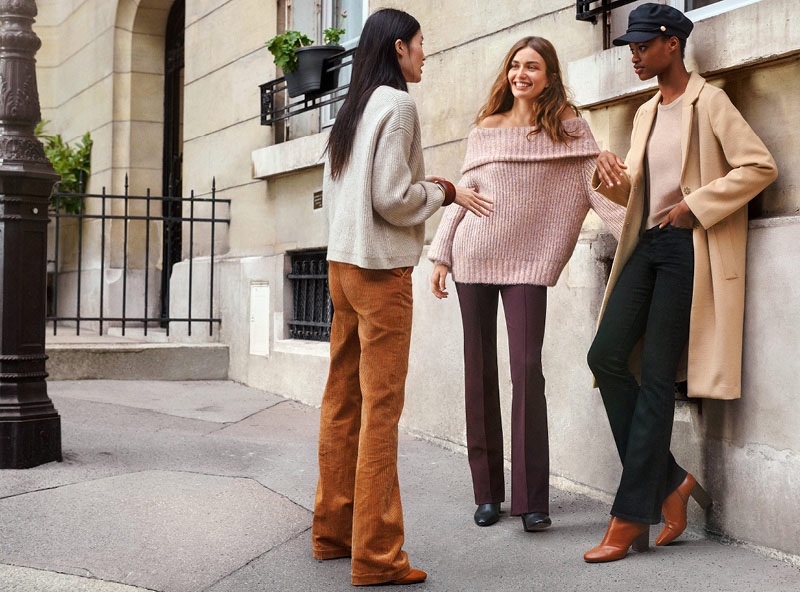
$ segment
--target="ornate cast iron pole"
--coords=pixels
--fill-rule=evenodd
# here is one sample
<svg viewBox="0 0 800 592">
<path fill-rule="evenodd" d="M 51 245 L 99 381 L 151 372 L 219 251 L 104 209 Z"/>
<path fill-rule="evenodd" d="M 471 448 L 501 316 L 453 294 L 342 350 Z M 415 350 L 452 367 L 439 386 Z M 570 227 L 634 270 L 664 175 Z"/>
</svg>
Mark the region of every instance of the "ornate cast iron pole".
<svg viewBox="0 0 800 592">
<path fill-rule="evenodd" d="M 57 177 L 33 132 L 41 116 L 36 79 L 34 55 L 42 44 L 31 28 L 38 11 L 34 0 L 0 0 L 0 468 L 26 468 L 62 459 L 60 418 L 47 393 L 45 362 L 46 275 L 48 198 Z"/>
</svg>

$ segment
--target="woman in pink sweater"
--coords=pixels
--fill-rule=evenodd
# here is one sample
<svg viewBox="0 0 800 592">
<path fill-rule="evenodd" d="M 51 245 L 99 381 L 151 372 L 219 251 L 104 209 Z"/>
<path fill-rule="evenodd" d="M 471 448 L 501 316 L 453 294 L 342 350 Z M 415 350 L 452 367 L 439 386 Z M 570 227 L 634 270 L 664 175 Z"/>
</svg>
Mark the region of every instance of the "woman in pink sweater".
<svg viewBox="0 0 800 592">
<path fill-rule="evenodd" d="M 501 502 L 505 500 L 503 441 L 498 381 L 496 333 L 498 297 L 503 299 L 509 342 L 512 385 L 511 515 L 520 515 L 526 532 L 549 528 L 549 452 L 544 377 L 542 371 L 541 354 L 545 323 L 547 287 L 555 285 L 574 248 L 587 211 L 592 207 L 618 237 L 625 210 L 592 191 L 589 183 L 599 149 L 588 126 L 567 97 L 555 48 L 541 37 L 525 37 L 513 45 L 470 134 L 460 183 L 494 198 L 494 216 L 484 219 L 455 206 L 447 209 L 428 254 L 435 265 L 431 280 L 432 293 L 438 298 L 447 298 L 446 277 L 449 270 L 455 282 L 462 316 L 464 335 L 466 419 L 468 454 L 477 508 L 473 518 L 479 526 L 488 526 L 499 520 Z"/>
</svg>

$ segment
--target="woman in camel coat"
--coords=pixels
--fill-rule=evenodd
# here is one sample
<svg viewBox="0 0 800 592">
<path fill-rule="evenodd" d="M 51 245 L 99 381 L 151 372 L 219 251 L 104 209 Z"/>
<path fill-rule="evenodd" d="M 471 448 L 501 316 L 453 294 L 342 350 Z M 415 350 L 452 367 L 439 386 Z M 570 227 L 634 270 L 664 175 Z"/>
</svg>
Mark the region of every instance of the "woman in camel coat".
<svg viewBox="0 0 800 592">
<path fill-rule="evenodd" d="M 683 367 L 688 386 L 688 396 L 718 399 L 735 399 L 741 397 L 741 378 L 746 248 L 748 220 L 746 203 L 777 177 L 777 168 L 769 152 L 722 90 L 708 84 L 696 73 L 692 73 L 683 96 L 681 140 L 682 155 L 681 188 L 685 199 L 696 219 L 693 231 L 694 257 L 694 281 L 688 350 L 688 366 Z M 644 155 L 647 141 L 661 96 L 660 91 L 639 109 L 634 120 L 630 151 L 626 159 L 627 171 L 619 185 L 609 188 L 595 175 L 593 182 L 596 190 L 613 201 L 627 207 L 627 213 L 601 310 L 601 319 L 609 296 L 621 271 L 638 243 L 643 221 L 645 201 Z"/>
<path fill-rule="evenodd" d="M 598 329 L 587 358 L 599 388 L 623 467 L 606 534 L 600 545 L 583 554 L 587 563 L 624 559 L 630 547 L 642 551 L 649 546 L 649 527 L 664 518 L 666 524 L 656 539 L 656 546 L 668 545 L 685 530 L 688 497 L 693 495 L 704 508 L 712 502 L 693 476 L 680 466 L 670 452 L 674 407 L 674 382 L 686 376 L 689 396 L 728 399 L 740 398 L 747 228 L 747 203 L 775 179 L 777 172 L 772 156 L 722 90 L 706 83 L 698 74 L 688 72 L 682 57 L 693 24 L 681 11 L 665 4 L 645 3 L 630 12 L 628 31 L 612 43 L 629 46 L 634 73 L 642 80 L 658 78 L 659 92 L 635 113 L 630 150 L 625 162 L 606 150 L 597 157 L 596 190 L 628 208 L 601 312 Z"/>
</svg>

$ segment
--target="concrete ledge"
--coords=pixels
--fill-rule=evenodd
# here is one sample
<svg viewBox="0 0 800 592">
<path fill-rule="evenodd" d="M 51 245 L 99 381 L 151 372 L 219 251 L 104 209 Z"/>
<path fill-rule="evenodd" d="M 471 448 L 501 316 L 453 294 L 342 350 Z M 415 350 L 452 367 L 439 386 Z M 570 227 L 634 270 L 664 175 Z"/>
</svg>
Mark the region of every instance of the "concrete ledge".
<svg viewBox="0 0 800 592">
<path fill-rule="evenodd" d="M 316 166 L 321 166 L 324 162 L 324 153 L 329 132 L 326 130 L 320 133 L 298 138 L 290 141 L 265 147 L 252 152 L 252 177 L 265 179 L 276 176 L 290 173 Z"/>
<path fill-rule="evenodd" d="M 170 344 L 162 343 L 112 344 L 47 344 L 46 351 L 48 356 L 47 369 L 50 380 L 109 379 L 123 380 L 227 380 L 229 353 L 228 346 L 223 344 Z"/>
</svg>

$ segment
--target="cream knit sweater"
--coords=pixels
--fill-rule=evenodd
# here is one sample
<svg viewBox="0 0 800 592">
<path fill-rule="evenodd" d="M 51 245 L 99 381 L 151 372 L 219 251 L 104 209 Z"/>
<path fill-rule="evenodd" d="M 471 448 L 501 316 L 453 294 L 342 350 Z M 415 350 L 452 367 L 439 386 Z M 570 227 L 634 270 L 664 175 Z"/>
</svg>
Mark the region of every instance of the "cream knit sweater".
<svg viewBox="0 0 800 592">
<path fill-rule="evenodd" d="M 323 185 L 323 193 L 329 216 L 329 231 L 328 260 L 347 263 L 370 269 L 387 269 L 417 265 L 422 251 L 426 220 L 443 205 L 444 193 L 436 184 L 424 181 L 425 173 L 419 121 L 414 100 L 405 92 L 382 85 L 374 91 L 367 104 L 357 128 L 350 162 L 339 179 L 332 179 L 326 162 Z"/>
<path fill-rule="evenodd" d="M 591 190 L 590 181 L 599 149 L 585 120 L 576 118 L 561 123 L 574 137 L 566 143 L 553 142 L 544 132 L 527 136 L 533 128 L 474 128 L 470 134 L 460 183 L 494 198 L 494 214 L 480 218 L 455 205 L 446 211 L 429 251 L 428 258 L 449 267 L 455 281 L 465 283 L 555 285 L 575 246 L 582 224 L 589 209 L 593 207 L 617 238 L 621 230 L 625 209 Z"/>
</svg>

